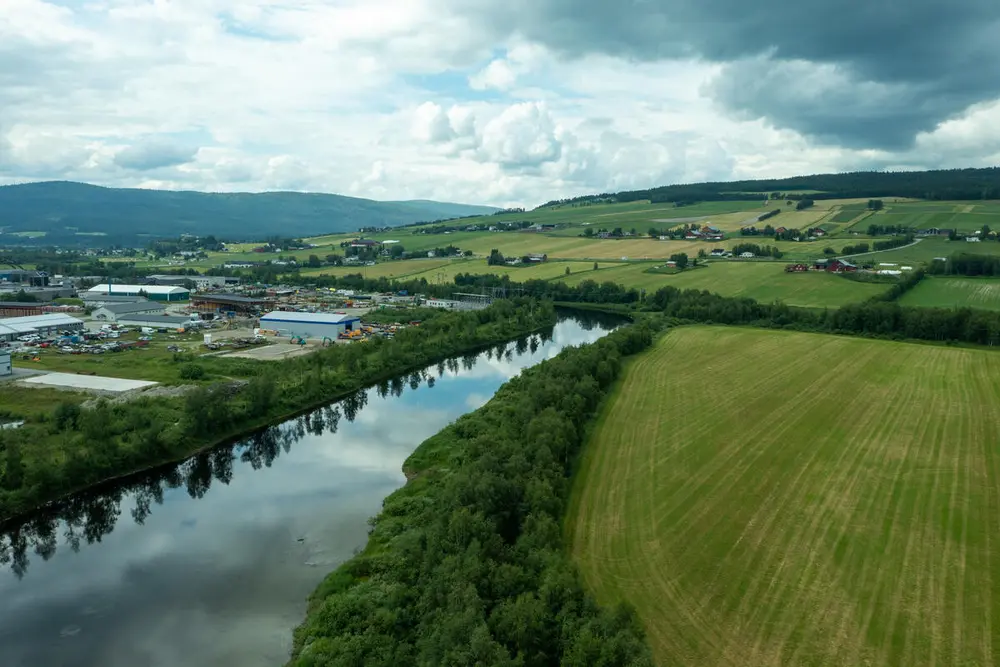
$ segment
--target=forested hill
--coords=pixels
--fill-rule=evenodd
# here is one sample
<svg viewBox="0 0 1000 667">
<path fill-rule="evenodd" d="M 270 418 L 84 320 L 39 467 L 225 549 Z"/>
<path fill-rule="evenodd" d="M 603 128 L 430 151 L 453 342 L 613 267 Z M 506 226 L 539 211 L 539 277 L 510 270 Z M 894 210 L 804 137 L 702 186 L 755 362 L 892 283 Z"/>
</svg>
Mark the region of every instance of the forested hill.
<svg viewBox="0 0 1000 667">
<path fill-rule="evenodd" d="M 649 199 L 653 202 L 677 202 L 735 200 L 775 193 L 779 193 L 791 199 L 807 196 L 812 199 L 862 198 L 895 196 L 934 200 L 967 200 L 1000 199 L 1000 168 L 986 168 L 906 172 L 856 172 L 836 174 L 821 174 L 779 179 L 718 182 L 663 186 L 649 189 L 579 197 L 572 199 L 548 202 L 545 206 L 591 201 L 608 201 L 629 202 Z"/>
<path fill-rule="evenodd" d="M 383 202 L 331 194 L 280 192 L 231 194 L 133 189 L 115 189 L 71 182 L 45 182 L 0 187 L 0 243 L 25 242 L 29 236 L 14 236 L 15 232 L 34 232 L 35 243 L 60 244 L 129 244 L 144 243 L 153 237 L 175 237 L 181 233 L 210 234 L 229 240 L 253 240 L 271 236 L 299 236 L 348 231 L 371 226 L 394 226 L 421 221 L 493 213 L 496 208 L 420 200 L 414 201 Z"/>
</svg>

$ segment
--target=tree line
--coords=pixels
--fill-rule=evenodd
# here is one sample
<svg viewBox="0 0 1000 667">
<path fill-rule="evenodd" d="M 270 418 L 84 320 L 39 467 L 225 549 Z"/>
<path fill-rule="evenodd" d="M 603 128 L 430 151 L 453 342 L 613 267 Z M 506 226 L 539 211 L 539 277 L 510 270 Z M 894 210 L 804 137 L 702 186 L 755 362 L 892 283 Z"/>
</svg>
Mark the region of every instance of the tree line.
<svg viewBox="0 0 1000 667">
<path fill-rule="evenodd" d="M 292 665 L 479 665 L 487 667 L 559 664 L 568 667 L 652 666 L 639 624 L 629 608 L 602 609 L 587 595 L 565 549 L 560 525 L 566 510 L 572 467 L 587 434 L 583 426 L 592 416 L 620 372 L 624 359 L 650 346 L 654 331 L 648 326 L 631 326 L 617 331 L 595 343 L 567 350 L 505 384 L 486 406 L 462 418 L 421 445 L 405 464 L 411 482 L 387 499 L 372 528 L 367 549 L 329 575 L 313 594 L 306 622 L 296 631 Z"/>
<path fill-rule="evenodd" d="M 549 203 L 543 206 L 579 203 L 595 200 L 614 202 L 650 201 L 681 204 L 705 201 L 735 201 L 767 197 L 769 193 L 778 194 L 790 200 L 808 198 L 814 200 L 855 198 L 872 199 L 894 196 L 933 200 L 983 200 L 1000 198 L 1000 168 L 892 172 L 865 171 L 848 173 L 807 175 L 792 178 L 672 185 L 640 190 L 590 195 Z M 802 191 L 812 191 L 806 196 Z"/>
<path fill-rule="evenodd" d="M 932 275 L 957 275 L 973 277 L 978 276 L 1000 276 L 1000 256 L 982 255 L 962 252 L 953 254 L 944 261 L 933 261 L 926 271 Z"/>
</svg>

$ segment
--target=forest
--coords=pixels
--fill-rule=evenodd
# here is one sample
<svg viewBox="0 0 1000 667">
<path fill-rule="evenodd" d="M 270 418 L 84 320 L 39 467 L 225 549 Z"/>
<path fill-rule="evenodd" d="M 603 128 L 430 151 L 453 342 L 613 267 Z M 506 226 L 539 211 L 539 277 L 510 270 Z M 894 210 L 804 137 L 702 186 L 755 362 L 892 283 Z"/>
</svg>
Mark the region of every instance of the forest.
<svg viewBox="0 0 1000 667">
<path fill-rule="evenodd" d="M 183 396 L 141 397 L 126 403 L 97 400 L 82 408 L 80 394 L 70 394 L 50 411 L 10 416 L 27 420 L 21 428 L 0 431 L 0 523 L 66 494 L 123 474 L 191 455 L 201 449 L 332 400 L 436 360 L 507 341 L 556 323 L 553 305 L 525 298 L 501 301 L 482 311 L 441 313 L 398 333 L 392 342 L 377 338 L 363 344 L 330 346 L 303 357 L 286 360 L 278 364 L 264 364 L 250 360 L 195 359 L 189 354 L 177 354 L 175 360 L 232 379 L 190 388 Z"/>
<path fill-rule="evenodd" d="M 767 196 L 777 199 L 802 200 L 807 198 L 813 200 L 852 198 L 874 198 L 891 196 L 908 197 L 931 200 L 983 200 L 1000 198 L 1000 168 L 891 172 L 866 171 L 837 174 L 819 174 L 780 179 L 716 182 L 665 186 L 648 189 L 586 196 L 548 202 L 545 206 L 558 206 L 593 201 L 627 202 L 647 200 L 681 205 L 701 201 L 734 201 Z M 808 190 L 808 197 L 801 193 Z"/>
<path fill-rule="evenodd" d="M 571 471 L 587 432 L 584 427 L 619 374 L 623 359 L 650 346 L 654 328 L 641 325 L 623 328 L 590 345 L 567 349 L 505 384 L 489 403 L 424 442 L 405 464 L 410 482 L 387 499 L 373 525 L 366 550 L 328 576 L 314 593 L 305 623 L 296 632 L 292 665 L 300 667 L 319 665 L 399 665 L 511 667 L 559 664 L 568 667 L 652 666 L 641 629 L 629 608 L 601 609 L 585 592 L 563 546 L 561 522 L 566 507 Z"/>
</svg>

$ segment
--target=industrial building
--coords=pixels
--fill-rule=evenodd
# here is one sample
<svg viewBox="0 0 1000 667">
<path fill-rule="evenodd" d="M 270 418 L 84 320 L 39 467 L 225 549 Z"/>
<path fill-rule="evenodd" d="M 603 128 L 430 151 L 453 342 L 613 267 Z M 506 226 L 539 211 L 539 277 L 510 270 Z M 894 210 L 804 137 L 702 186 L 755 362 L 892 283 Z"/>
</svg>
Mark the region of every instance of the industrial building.
<svg viewBox="0 0 1000 667">
<path fill-rule="evenodd" d="M 142 296 L 111 295 L 86 291 L 82 291 L 79 295 L 86 305 L 98 307 L 111 303 L 143 303 L 149 300 Z"/>
<path fill-rule="evenodd" d="M 49 314 L 6 318 L 0 319 L 0 341 L 11 342 L 22 336 L 35 334 L 41 336 L 48 336 L 56 334 L 62 331 L 80 331 L 84 329 L 83 321 L 65 314 L 51 313 Z"/>
<path fill-rule="evenodd" d="M 159 302 L 145 301 L 136 303 L 120 303 L 106 304 L 96 309 L 92 313 L 95 319 L 110 322 L 117 322 L 121 317 L 128 316 L 139 316 L 160 315 L 165 314 L 166 307 Z"/>
<path fill-rule="evenodd" d="M 148 315 L 140 314 L 122 315 L 118 317 L 117 324 L 138 327 L 149 327 L 157 329 L 187 330 L 197 325 L 199 321 L 188 317 L 150 314 Z"/>
<path fill-rule="evenodd" d="M 199 312 L 204 314 L 217 313 L 231 313 L 247 315 L 259 313 L 263 310 L 273 307 L 275 299 L 262 298 L 223 293 L 216 294 L 197 294 L 191 295 L 191 306 Z"/>
<path fill-rule="evenodd" d="M 147 277 L 151 284 L 160 285 L 184 286 L 189 282 L 193 283 L 198 290 L 205 290 L 213 288 L 220 288 L 232 285 L 239 285 L 240 279 L 235 277 L 221 276 L 185 275 L 156 274 Z"/>
<path fill-rule="evenodd" d="M 39 287 L 46 287 L 49 283 L 49 277 L 47 273 L 42 271 L 19 269 L 15 267 L 10 269 L 0 269 L 0 283 L 9 283 Z"/>
<path fill-rule="evenodd" d="M 320 339 L 325 338 L 336 339 L 342 332 L 353 330 L 361 318 L 339 313 L 316 313 L 285 311 L 275 311 L 266 314 L 260 318 L 260 326 L 264 329 L 274 330 L 283 335 Z"/>
<path fill-rule="evenodd" d="M 176 286 L 143 285 L 127 284 L 102 284 L 91 288 L 88 292 L 94 294 L 133 296 L 147 296 L 150 300 L 161 301 L 183 301 L 189 298 L 190 292 L 185 288 Z"/>
<path fill-rule="evenodd" d="M 11 355 L 9 350 L 0 350 L 0 377 L 12 375 L 12 370 Z"/>
</svg>

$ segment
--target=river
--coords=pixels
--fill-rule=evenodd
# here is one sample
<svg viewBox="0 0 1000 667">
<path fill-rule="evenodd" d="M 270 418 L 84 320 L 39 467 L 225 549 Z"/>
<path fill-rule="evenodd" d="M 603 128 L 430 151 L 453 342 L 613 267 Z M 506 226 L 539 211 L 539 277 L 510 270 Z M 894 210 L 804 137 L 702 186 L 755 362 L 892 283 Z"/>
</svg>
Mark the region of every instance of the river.
<svg viewBox="0 0 1000 667">
<path fill-rule="evenodd" d="M 597 340 L 617 323 L 605 317 L 581 313 L 561 320 L 551 331 L 443 363 L 363 391 L 328 406 L 175 465 L 74 497 L 46 514 L 34 517 L 0 534 L 0 667 L 137 667 L 280 666 L 288 660 L 293 628 L 303 620 L 309 594 L 325 575 L 365 545 L 368 519 L 379 511 L 383 498 L 406 482 L 400 466 L 420 443 L 460 416 L 483 405 L 503 383 L 524 369 L 557 354 L 563 347 Z"/>
</svg>

